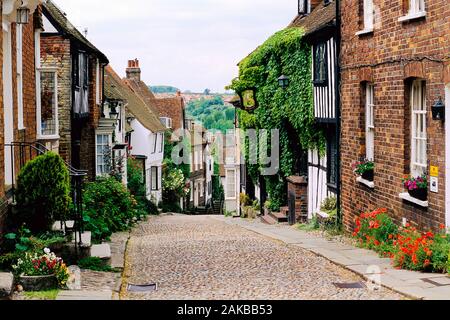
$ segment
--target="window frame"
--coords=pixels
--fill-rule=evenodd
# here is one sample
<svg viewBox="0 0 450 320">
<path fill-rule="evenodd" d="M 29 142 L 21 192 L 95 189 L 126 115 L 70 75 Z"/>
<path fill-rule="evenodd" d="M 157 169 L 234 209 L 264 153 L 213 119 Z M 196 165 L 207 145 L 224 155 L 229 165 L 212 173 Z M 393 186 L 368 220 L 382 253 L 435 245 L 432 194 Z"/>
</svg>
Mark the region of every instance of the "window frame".
<svg viewBox="0 0 450 320">
<path fill-rule="evenodd" d="M 225 192 L 225 196 L 226 200 L 232 200 L 236 199 L 236 184 L 237 180 L 236 173 L 236 169 L 232 168 L 227 168 L 226 171 L 226 175 Z M 229 179 L 230 177 L 234 177 L 234 186 L 233 190 L 230 190 L 229 185 L 230 187 L 230 183 Z M 229 193 L 231 191 L 233 192 L 233 196 L 231 196 L 230 198 Z"/>
<path fill-rule="evenodd" d="M 25 130 L 24 121 L 24 103 L 23 99 L 24 95 L 23 90 L 23 24 L 16 24 L 16 68 L 17 92 L 18 122 L 18 130 Z"/>
<path fill-rule="evenodd" d="M 364 30 L 373 30 L 374 28 L 374 17 L 375 19 L 374 10 L 374 5 L 373 0 L 363 0 L 363 18 Z"/>
<path fill-rule="evenodd" d="M 96 132 L 95 137 L 95 168 L 96 176 L 99 177 L 104 176 L 110 173 L 111 172 L 111 168 L 105 172 L 99 172 L 99 165 L 104 166 L 108 165 L 106 163 L 100 164 L 99 163 L 98 159 L 100 155 L 98 152 L 99 143 L 98 142 L 98 136 L 107 136 L 108 138 L 108 145 L 106 145 L 110 148 L 112 147 L 112 135 L 111 133 L 103 132 Z M 102 155 L 103 157 L 103 162 L 105 157 L 105 153 L 103 151 Z M 110 149 L 111 154 L 113 151 Z"/>
<path fill-rule="evenodd" d="M 37 131 L 37 138 L 41 140 L 56 140 L 60 138 L 59 131 L 59 110 L 58 106 L 59 102 L 58 87 L 58 69 L 55 67 L 40 67 L 36 69 L 36 84 L 37 88 L 36 111 L 36 115 L 37 125 L 36 123 Z M 44 135 L 42 132 L 42 99 L 41 97 L 42 91 L 41 74 L 45 72 L 54 73 L 55 97 L 55 107 L 54 105 L 55 113 L 55 134 L 49 135 Z"/>
<path fill-rule="evenodd" d="M 419 14 L 427 12 L 426 11 L 426 4 L 425 0 L 409 0 L 408 7 L 408 15 L 415 15 Z M 420 8 L 421 6 L 422 8 L 422 9 Z"/>
<path fill-rule="evenodd" d="M 411 147 L 410 171 L 412 176 L 417 177 L 426 174 L 428 166 L 428 156 L 427 152 L 428 147 L 427 120 L 428 111 L 427 113 L 426 94 L 426 82 L 421 79 L 416 79 L 411 83 L 410 94 L 411 130 L 411 135 L 410 139 Z M 419 136 L 417 131 L 418 129 L 419 121 L 421 122 L 423 131 L 421 132 L 421 136 Z M 421 91 L 416 92 L 419 86 Z M 420 100 L 420 105 L 415 104 Z M 418 149 L 419 143 L 421 145 Z"/>
<path fill-rule="evenodd" d="M 328 81 L 329 74 L 328 73 L 328 48 L 327 41 L 324 40 L 317 43 L 313 46 L 313 55 L 314 53 L 313 60 L 314 71 L 313 74 L 313 81 L 314 85 L 319 86 L 326 86 Z M 318 49 L 320 48 L 323 47 L 323 61 L 319 61 L 318 58 Z M 321 66 L 322 67 L 324 72 L 323 79 L 319 79 L 318 74 L 319 76 L 319 69 L 320 70 L 319 66 Z"/>
<path fill-rule="evenodd" d="M 365 86 L 366 95 L 365 100 L 365 122 L 366 144 L 366 159 L 370 161 L 374 161 L 375 155 L 375 87 L 373 83 L 367 82 Z"/>
<path fill-rule="evenodd" d="M 155 166 L 151 166 L 150 169 L 150 187 L 151 191 L 157 191 L 160 189 L 159 186 L 159 167 Z M 153 180 L 154 176 L 156 176 L 155 182 L 155 186 Z M 155 173 L 154 171 L 155 169 Z"/>
</svg>

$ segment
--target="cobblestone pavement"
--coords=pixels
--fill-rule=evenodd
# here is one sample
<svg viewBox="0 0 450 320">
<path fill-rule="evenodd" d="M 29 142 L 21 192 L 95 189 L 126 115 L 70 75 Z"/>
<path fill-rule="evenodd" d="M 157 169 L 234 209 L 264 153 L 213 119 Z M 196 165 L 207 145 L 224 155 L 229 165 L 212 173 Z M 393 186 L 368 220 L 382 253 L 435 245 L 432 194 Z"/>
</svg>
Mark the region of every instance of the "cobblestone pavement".
<svg viewBox="0 0 450 320">
<path fill-rule="evenodd" d="M 153 217 L 133 231 L 127 251 L 121 299 L 174 299 L 179 300 L 192 299 L 199 300 L 222 299 L 226 300 L 285 299 L 299 300 L 308 299 L 337 299 L 341 300 L 358 299 L 404 299 L 400 295 L 383 288 L 377 291 L 366 289 L 338 289 L 333 283 L 348 283 L 363 281 L 360 277 L 334 264 L 303 249 L 270 239 L 237 226 L 227 224 L 207 216 L 189 216 L 176 215 L 172 216 Z M 158 291 L 148 293 L 132 293 L 124 290 L 128 284 L 140 284 L 158 283 Z"/>
</svg>

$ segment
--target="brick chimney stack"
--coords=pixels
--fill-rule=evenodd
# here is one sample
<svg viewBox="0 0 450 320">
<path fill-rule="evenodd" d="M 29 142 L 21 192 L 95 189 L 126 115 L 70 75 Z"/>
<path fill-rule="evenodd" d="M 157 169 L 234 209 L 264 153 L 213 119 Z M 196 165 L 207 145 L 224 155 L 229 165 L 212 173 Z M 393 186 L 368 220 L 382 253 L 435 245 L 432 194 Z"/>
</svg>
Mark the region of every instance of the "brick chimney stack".
<svg viewBox="0 0 450 320">
<path fill-rule="evenodd" d="M 139 60 L 137 59 L 133 59 L 135 60 L 129 60 L 128 62 L 128 66 L 126 70 L 126 75 L 127 79 L 129 79 L 139 81 L 141 80 L 141 70 L 139 66 Z"/>
</svg>

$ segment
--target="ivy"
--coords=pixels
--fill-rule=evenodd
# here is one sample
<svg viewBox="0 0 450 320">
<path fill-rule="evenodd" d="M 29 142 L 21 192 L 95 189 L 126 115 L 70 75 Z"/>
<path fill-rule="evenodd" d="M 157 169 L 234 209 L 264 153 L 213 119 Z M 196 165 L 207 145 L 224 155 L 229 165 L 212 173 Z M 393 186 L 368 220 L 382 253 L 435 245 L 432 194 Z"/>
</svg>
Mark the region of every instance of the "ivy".
<svg viewBox="0 0 450 320">
<path fill-rule="evenodd" d="M 287 28 L 276 33 L 239 64 L 239 77 L 234 79 L 228 89 L 232 89 L 238 94 L 249 88 L 256 88 L 256 96 L 259 107 L 251 114 L 243 110 L 238 111 L 239 124 L 242 129 L 264 129 L 268 130 L 278 129 L 280 133 L 280 169 L 278 175 L 270 177 L 266 177 L 267 189 L 273 207 L 278 208 L 286 203 L 286 177 L 296 173 L 299 160 L 303 153 L 310 149 L 318 149 L 322 155 L 325 149 L 325 141 L 323 133 L 315 124 L 313 109 L 313 91 L 311 83 L 311 47 L 303 40 L 304 30 L 300 28 Z M 254 165 L 248 164 L 248 171 L 253 181 L 257 183 L 261 170 L 261 164 Z M 286 88 L 280 88 L 277 79 L 283 74 L 289 76 L 290 85 Z M 245 153 L 248 161 L 250 148 L 247 138 L 245 145 Z"/>
</svg>

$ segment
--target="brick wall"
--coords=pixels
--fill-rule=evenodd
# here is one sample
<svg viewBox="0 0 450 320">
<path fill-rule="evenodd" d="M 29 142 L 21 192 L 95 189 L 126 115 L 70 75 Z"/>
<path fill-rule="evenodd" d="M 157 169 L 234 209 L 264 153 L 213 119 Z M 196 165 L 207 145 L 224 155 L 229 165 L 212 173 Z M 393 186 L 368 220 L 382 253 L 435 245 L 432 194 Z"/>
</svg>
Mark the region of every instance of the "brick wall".
<svg viewBox="0 0 450 320">
<path fill-rule="evenodd" d="M 71 119 L 72 97 L 71 63 L 72 63 L 70 51 L 70 40 L 64 38 L 60 36 L 46 36 L 41 38 L 41 68 L 57 68 L 58 93 L 58 105 L 59 133 L 60 137 L 59 142 L 59 153 L 68 164 L 71 160 Z"/>
<path fill-rule="evenodd" d="M 359 37 L 354 34 L 361 29 L 359 16 L 360 0 L 343 0 L 341 5 L 342 15 L 342 178 L 342 201 L 345 226 L 349 229 L 353 227 L 354 216 L 358 213 L 380 207 L 387 207 L 398 223 L 404 218 L 423 229 L 437 229 L 440 223 L 445 223 L 445 147 L 444 122 L 432 120 L 431 106 L 440 96 L 444 98 L 444 60 L 448 60 L 450 49 L 450 18 L 450 3 L 446 0 L 426 0 L 427 18 L 403 23 L 397 20 L 406 13 L 400 0 L 374 0 L 377 14 L 374 33 Z M 417 77 L 426 80 L 426 86 L 428 150 L 428 166 L 439 166 L 439 193 L 429 193 L 429 208 L 423 208 L 409 204 L 399 198 L 399 193 L 405 192 L 401 180 L 404 175 L 409 173 L 410 143 L 410 108 L 408 100 L 410 80 Z M 363 84 L 366 80 L 375 84 L 375 189 L 370 189 L 356 182 L 356 178 L 352 171 L 351 164 L 365 155 L 365 120 Z"/>
</svg>

